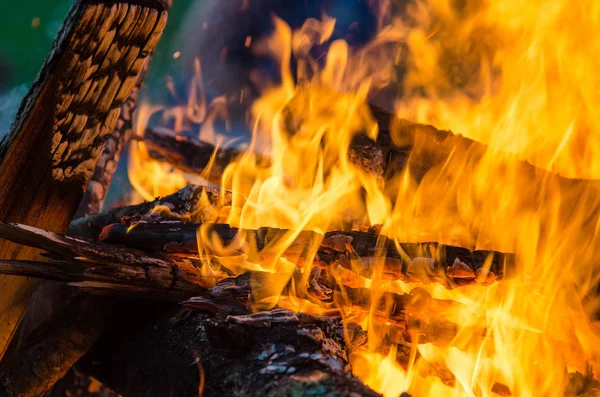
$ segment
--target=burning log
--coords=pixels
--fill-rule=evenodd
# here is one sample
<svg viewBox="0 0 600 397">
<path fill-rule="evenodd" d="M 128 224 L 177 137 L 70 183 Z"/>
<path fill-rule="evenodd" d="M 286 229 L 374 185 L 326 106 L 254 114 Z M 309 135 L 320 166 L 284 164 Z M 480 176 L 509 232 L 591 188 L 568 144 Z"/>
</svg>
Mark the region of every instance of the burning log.
<svg viewBox="0 0 600 397">
<path fill-rule="evenodd" d="M 218 185 L 226 167 L 238 156 L 243 153 L 243 149 L 222 147 L 216 147 L 209 143 L 187 136 L 177 135 L 173 131 L 162 128 L 146 128 L 143 139 L 150 155 L 154 158 L 167 163 L 185 172 L 201 174 L 203 178 Z M 380 146 L 365 137 L 357 137 L 350 148 L 349 160 L 371 174 L 383 177 L 385 169 L 385 164 L 384 160 L 388 153 L 388 146 Z M 263 161 L 268 164 L 269 159 L 264 156 Z"/>
<path fill-rule="evenodd" d="M 121 104 L 127 99 L 149 54 L 162 34 L 167 15 L 163 4 L 156 0 L 135 1 L 130 4 L 126 1 L 98 1 L 78 0 L 73 6 L 36 81 L 23 101 L 11 130 L 0 146 L 1 171 L 0 220 L 22 222 L 33 225 L 42 225 L 56 232 L 65 232 L 78 205 L 102 148 L 104 139 L 114 128 L 119 117 Z M 27 305 L 35 284 L 25 279 L 3 276 L 0 282 L 3 293 L 0 302 L 0 316 L 4 320 L 0 332 L 0 357 L 2 356 Z M 37 257 L 37 251 L 6 242 L 0 244 L 0 257 L 29 260 Z"/>
<path fill-rule="evenodd" d="M 491 251 L 471 251 L 467 249 L 433 242 L 421 243 L 400 243 L 396 246 L 395 242 L 373 230 L 367 232 L 355 231 L 332 231 L 322 235 L 315 232 L 303 231 L 293 242 L 287 252 L 291 259 L 299 259 L 301 263 L 310 259 L 302 256 L 297 247 L 309 246 L 320 241 L 315 261 L 319 266 L 340 265 L 365 277 L 372 277 L 376 269 L 381 269 L 383 279 L 393 279 L 408 282 L 439 282 L 449 287 L 477 283 L 488 283 L 506 275 L 506 269 L 514 268 L 514 255 Z M 263 228 L 253 231 L 241 231 L 224 224 L 201 225 L 196 223 L 166 222 L 156 223 L 141 222 L 130 224 L 110 224 L 103 229 L 100 239 L 111 243 L 122 244 L 144 250 L 190 255 L 198 253 L 199 228 L 206 228 L 208 235 L 212 233 L 218 237 L 225 247 L 240 236 L 251 246 L 265 247 L 289 232 L 281 229 Z M 264 257 L 270 255 L 263 249 L 260 254 Z"/>
<path fill-rule="evenodd" d="M 144 253 L 132 248 L 80 238 L 67 237 L 22 225 L 0 224 L 0 236 L 16 242 L 29 245 L 46 251 L 48 259 L 44 262 L 9 260 L 0 260 L 0 273 L 30 276 L 66 282 L 89 291 L 115 292 L 111 295 L 134 294 L 140 297 L 169 301 L 195 297 L 185 304 L 195 307 L 200 307 L 216 314 L 250 313 L 252 305 L 269 294 L 269 287 L 273 277 L 270 273 L 262 272 L 245 273 L 232 279 L 226 272 L 213 271 L 211 277 L 203 274 L 200 264 L 188 258 L 181 258 L 158 253 Z M 392 300 L 395 308 L 390 318 L 399 329 L 405 331 L 408 323 L 427 323 L 436 316 L 432 313 L 448 311 L 449 305 L 461 305 L 457 302 L 434 300 L 426 291 L 404 295 L 389 293 L 382 297 L 382 301 Z M 329 293 L 315 294 L 318 299 L 331 300 L 331 291 L 336 291 L 332 299 L 345 299 L 367 313 L 373 305 L 367 291 L 337 284 L 335 279 L 323 279 L 318 271 L 311 275 L 310 284 L 322 283 Z M 296 271 L 283 293 L 295 283 L 302 283 L 302 276 Z M 457 326 L 452 324 L 451 328 L 456 332 Z M 403 318 L 408 314 L 412 315 L 410 319 Z"/>
<path fill-rule="evenodd" d="M 68 235 L 97 239 L 103 228 L 107 225 L 120 222 L 124 218 L 131 218 L 151 220 L 189 220 L 191 215 L 195 213 L 196 209 L 206 200 L 205 204 L 214 205 L 222 197 L 219 189 L 193 185 L 189 185 L 177 192 L 151 202 L 146 202 L 139 204 L 115 208 L 110 210 L 74 220 L 69 226 Z M 230 195 L 226 193 L 223 198 L 225 206 L 231 201 Z M 159 211 L 163 208 L 167 211 Z"/>
<path fill-rule="evenodd" d="M 360 391 L 361 395 L 374 395 L 368 388 L 348 374 L 348 355 L 365 343 L 365 334 L 356 326 L 335 317 L 336 311 L 328 310 L 327 317 L 293 313 L 280 309 L 250 315 L 251 308 L 269 287 L 272 277 L 270 273 L 246 273 L 234 278 L 225 278 L 211 288 L 207 288 L 207 278 L 195 267 L 188 267 L 180 277 L 180 258 L 153 253 L 142 253 L 133 249 L 85 239 L 64 237 L 25 226 L 1 225 L 0 235 L 49 251 L 47 262 L 2 261 L 1 272 L 33 275 L 63 280 L 93 292 L 136 293 L 138 297 L 150 297 L 166 301 L 191 296 L 184 305 L 200 309 L 206 313 L 194 313 L 183 310 L 167 317 L 150 315 L 132 319 L 130 310 L 118 327 L 103 338 L 81 365 L 110 387 L 127 395 L 154 393 L 162 396 L 167 390 L 183 396 L 202 389 L 206 396 L 221 393 L 236 395 L 270 392 L 279 394 L 291 388 L 300 395 L 333 388 L 341 395 L 351 395 L 348 390 Z M 385 327 L 388 340 L 403 346 L 413 343 L 431 343 L 438 346 L 454 346 L 460 332 L 481 340 L 492 337 L 482 326 L 461 327 L 446 320 L 446 313 L 455 311 L 468 312 L 459 302 L 435 299 L 424 290 L 416 288 L 409 294 L 385 293 L 373 296 L 373 291 L 347 286 L 342 279 L 324 279 L 317 274 L 318 281 L 333 291 L 334 307 L 343 307 L 355 314 L 360 311 L 365 315 L 382 316 L 386 321 L 376 322 L 375 326 Z M 5 366 L 0 369 L 1 374 L 12 374 L 19 369 Z M 82 269 L 75 277 L 66 270 L 78 268 Z M 190 362 L 201 363 L 201 368 L 190 366 Z M 326 306 L 329 299 L 325 293 L 323 302 Z M 330 241 L 327 245 L 335 247 L 335 242 Z M 27 379 L 18 385 L 30 384 Z M 51 271 L 42 272 L 46 265 Z M 486 324 L 474 320 L 472 324 Z"/>
<path fill-rule="evenodd" d="M 356 136 L 350 146 L 348 155 L 350 161 L 362 169 L 374 175 L 388 179 L 398 175 L 409 164 L 414 177 L 419 181 L 431 169 L 444 163 L 453 155 L 457 156 L 466 155 L 471 156 L 474 161 L 483 157 L 487 150 L 486 145 L 446 130 L 439 130 L 432 126 L 419 124 L 397 118 L 393 114 L 375 106 L 369 107 L 378 125 L 379 132 L 376 142 L 363 135 Z M 244 151 L 240 149 L 218 147 L 192 137 L 177 135 L 173 131 L 162 128 L 146 128 L 143 139 L 151 156 L 158 160 L 167 162 L 183 171 L 200 174 L 209 181 L 218 184 L 226 166 Z M 510 161 L 521 170 L 520 174 L 529 177 L 531 181 L 553 179 L 562 185 L 599 186 L 595 181 L 567 178 L 534 166 L 513 156 Z M 265 157 L 264 162 L 268 163 L 269 159 Z"/>
</svg>

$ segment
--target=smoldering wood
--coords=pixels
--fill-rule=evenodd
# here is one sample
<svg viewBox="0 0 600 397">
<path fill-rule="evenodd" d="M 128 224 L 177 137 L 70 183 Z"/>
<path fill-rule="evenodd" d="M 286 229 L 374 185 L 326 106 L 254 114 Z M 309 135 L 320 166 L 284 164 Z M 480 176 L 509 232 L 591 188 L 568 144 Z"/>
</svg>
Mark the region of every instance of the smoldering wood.
<svg viewBox="0 0 600 397">
<path fill-rule="evenodd" d="M 29 337 L 24 345 L 10 357 L 6 357 L 0 366 L 0 396 L 42 396 L 90 349 L 93 344 L 110 323 L 110 314 L 114 304 L 114 300 L 86 296 L 76 295 L 68 302 L 45 323 L 36 329 Z"/>
<path fill-rule="evenodd" d="M 303 231 L 290 246 L 284 256 L 288 255 L 290 260 L 302 263 L 311 260 L 304 253 L 311 245 L 318 244 L 318 250 L 314 262 L 320 266 L 339 265 L 360 275 L 371 278 L 375 274 L 384 279 L 394 279 L 409 282 L 438 282 L 451 288 L 457 286 L 476 283 L 485 284 L 507 275 L 515 266 L 515 255 L 491 251 L 473 250 L 434 242 L 414 243 L 395 243 L 388 238 L 373 231 L 331 231 L 321 235 L 315 232 Z M 200 227 L 204 228 L 205 236 L 215 235 L 225 247 L 240 238 L 246 241 L 248 245 L 256 247 L 263 258 L 269 255 L 270 247 L 290 231 L 272 228 L 264 228 L 240 231 L 225 224 L 204 224 L 173 222 L 135 222 L 131 224 L 113 224 L 105 227 L 99 237 L 103 241 L 135 247 L 139 249 L 189 255 L 198 254 L 198 240 L 205 237 L 199 235 Z M 249 252 L 240 251 L 238 255 L 245 255 Z"/>
<path fill-rule="evenodd" d="M 220 200 L 222 204 L 227 205 L 231 202 L 231 195 L 216 188 L 207 187 L 196 185 L 189 185 L 168 196 L 162 197 L 150 202 L 116 208 L 89 216 L 73 220 L 69 226 L 68 235 L 97 239 L 104 227 L 109 224 L 118 223 L 123 219 L 132 218 L 151 220 L 189 220 L 198 206 L 206 199 L 206 204 L 214 205 Z M 169 211 L 156 211 L 162 208 Z"/>
<path fill-rule="evenodd" d="M 220 319 L 184 308 L 163 311 L 158 317 L 139 318 L 122 325 L 121 331 L 115 329 L 104 336 L 89 355 L 79 365 L 118 393 L 130 396 L 162 396 L 166 395 L 189 396 L 218 396 L 260 396 L 291 395 L 300 396 L 334 394 L 340 396 L 379 396 L 348 372 L 348 355 L 351 349 L 361 345 L 366 339 L 364 333 L 357 332 L 354 345 L 344 343 L 342 325 L 338 319 L 296 314 L 282 310 L 247 315 L 231 316 Z M 110 370 L 111 366 L 123 369 L 119 371 Z"/>
<path fill-rule="evenodd" d="M 92 172 L 102 147 L 103 140 L 114 128 L 119 116 L 121 104 L 126 100 L 148 55 L 156 44 L 166 23 L 166 13 L 163 3 L 154 0 L 126 1 L 102 1 L 78 0 L 73 5 L 36 80 L 21 105 L 10 131 L 0 145 L 0 219 L 4 221 L 16 221 L 45 227 L 56 232 L 65 232 Z M 0 357 L 2 356 L 26 307 L 35 285 L 32 281 L 13 277 L 1 277 L 0 282 L 3 293 L 0 302 L 0 315 L 2 322 L 0 329 Z M 0 257 L 28 260 L 36 258 L 38 251 L 4 241 L 0 245 Z"/>
</svg>

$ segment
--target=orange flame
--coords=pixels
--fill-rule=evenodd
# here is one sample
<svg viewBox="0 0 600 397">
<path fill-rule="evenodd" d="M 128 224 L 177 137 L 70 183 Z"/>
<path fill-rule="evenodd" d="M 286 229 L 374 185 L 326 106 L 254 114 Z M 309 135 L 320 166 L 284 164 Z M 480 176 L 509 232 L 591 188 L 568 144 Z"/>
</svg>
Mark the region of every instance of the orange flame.
<svg viewBox="0 0 600 397">
<path fill-rule="evenodd" d="M 342 270 L 333 273 L 371 291 L 371 311 L 357 310 L 343 297 L 334 303 L 348 324 L 358 324 L 368 331 L 369 343 L 350 357 L 354 374 L 386 397 L 405 391 L 417 396 L 491 396 L 495 395 L 564 396 L 571 372 L 600 366 L 600 333 L 590 319 L 599 306 L 594 289 L 599 277 L 600 249 L 600 181 L 565 179 L 542 169 L 580 178 L 600 178 L 600 167 L 593 161 L 600 156 L 600 120 L 595 111 L 600 104 L 594 55 L 600 52 L 600 4 L 592 0 L 479 1 L 415 0 L 407 5 L 401 18 L 385 14 L 395 9 L 394 3 L 380 1 L 380 31 L 373 41 L 356 50 L 340 39 L 331 43 L 324 61 L 314 57 L 313 48 L 329 41 L 336 21 L 332 18 L 310 19 L 295 33 L 280 19 L 274 18 L 275 34 L 267 40 L 252 39 L 252 48 L 275 59 L 280 67 L 280 83 L 267 87 L 251 109 L 253 135 L 247 151 L 226 168 L 220 187 L 233 192 L 227 223 L 248 231 L 265 226 L 288 230 L 273 236 L 263 248 L 249 247 L 242 235 L 226 247 L 205 226 L 198 232 L 200 257 L 210 266 L 217 262 L 235 273 L 251 270 L 269 272 L 271 283 L 258 294 L 258 310 L 277 304 L 297 310 L 325 313 L 333 308 L 308 295 L 303 286 L 314 266 L 319 237 L 299 239 L 307 229 L 321 233 L 350 224 L 382 225 L 381 231 L 396 242 L 433 241 L 516 253 L 519 265 L 511 279 L 490 285 L 447 289 L 440 285 L 419 285 L 418 293 L 457 303 L 449 310 L 427 313 L 433 332 L 436 324 L 460 324 L 452 335 L 440 335 L 440 342 L 419 344 L 418 331 L 411 335 L 412 344 L 395 343 L 390 315 L 378 303 L 386 292 L 417 293 L 416 285 L 387 281 L 377 272 L 368 280 Z M 407 167 L 387 182 L 362 170 L 347 159 L 351 140 L 361 132 L 375 139 L 379 131 L 366 103 L 382 88 L 397 84 L 404 94 L 396 101 L 397 116 L 451 130 L 488 145 L 487 149 L 461 144 L 458 137 L 450 149 L 432 145 L 428 139 L 415 139 Z M 145 198 L 157 194 L 156 185 L 171 191 L 187 182 L 183 175 L 147 168 L 155 161 L 136 148 L 130 174 L 135 186 Z M 208 112 L 196 93 L 193 105 L 186 105 L 188 117 L 203 121 L 222 113 L 218 100 Z M 280 296 L 297 271 L 303 278 L 287 296 Z M 202 136 L 216 141 L 218 135 L 209 121 Z M 418 167 L 424 157 L 438 159 L 425 172 Z M 391 130 L 396 144 L 404 139 L 402 130 Z M 292 55 L 296 60 L 296 76 L 291 73 Z M 536 171 L 518 158 L 540 167 Z"/>
</svg>

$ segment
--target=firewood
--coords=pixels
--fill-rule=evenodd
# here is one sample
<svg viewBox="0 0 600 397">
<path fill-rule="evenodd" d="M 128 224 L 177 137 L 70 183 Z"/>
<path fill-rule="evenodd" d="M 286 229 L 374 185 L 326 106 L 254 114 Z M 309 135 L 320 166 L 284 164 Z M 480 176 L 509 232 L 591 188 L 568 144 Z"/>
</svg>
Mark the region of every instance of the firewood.
<svg viewBox="0 0 600 397">
<path fill-rule="evenodd" d="M 45 262 L 13 260 L 0 260 L 0 273 L 15 274 L 66 282 L 89 291 L 113 291 L 122 296 L 122 292 L 146 298 L 153 298 L 165 301 L 197 297 L 187 301 L 188 305 L 203 308 L 216 314 L 238 312 L 243 314 L 251 312 L 251 305 L 262 299 L 270 297 L 273 278 L 280 276 L 265 272 L 246 273 L 234 278 L 228 277 L 231 273 L 212 270 L 211 274 L 202 271 L 201 264 L 189 258 L 178 258 L 159 253 L 147 253 L 131 248 L 80 238 L 67 237 L 22 225 L 0 224 L 0 236 L 19 243 L 27 244 L 46 251 L 48 258 Z M 399 330 L 405 331 L 407 323 L 430 323 L 425 319 L 436 318 L 433 314 L 441 308 L 446 311 L 448 306 L 456 303 L 434 300 L 424 291 L 416 295 L 387 294 L 381 299 L 393 301 L 396 314 L 389 318 Z M 333 298 L 330 294 L 313 294 L 314 298 L 329 301 L 342 298 L 367 313 L 373 305 L 367 291 L 336 284 L 336 278 L 316 282 L 330 283 L 326 286 L 329 291 L 335 290 L 343 294 Z M 299 285 L 304 278 L 297 270 L 291 277 L 282 293 L 287 293 L 294 284 Z M 404 319 L 405 312 L 419 315 L 409 321 Z M 420 311 L 413 301 L 420 297 Z M 451 325 L 448 332 L 456 332 L 457 326 Z M 426 305 L 424 301 L 437 302 L 436 306 Z"/>
<path fill-rule="evenodd" d="M 177 192 L 150 202 L 115 208 L 110 210 L 74 220 L 70 225 L 68 231 L 68 235 L 97 239 L 104 227 L 109 224 L 118 223 L 124 218 L 134 218 L 150 220 L 191 220 L 195 211 L 204 203 L 206 207 L 213 206 L 221 199 L 223 205 L 229 205 L 231 201 L 231 195 L 216 188 L 193 185 L 188 185 Z"/>
<path fill-rule="evenodd" d="M 92 288 L 108 288 L 117 290 L 138 291 L 146 294 L 168 296 L 172 299 L 179 299 L 194 294 L 216 283 L 215 276 L 205 276 L 201 274 L 198 261 L 190 258 L 181 258 L 158 253 L 147 253 L 135 249 L 109 244 L 99 243 L 89 239 L 64 236 L 23 225 L 0 224 L 0 236 L 14 242 L 38 248 L 48 252 L 46 261 L 1 260 L 0 273 L 35 277 L 52 280 L 69 282 L 74 285 Z"/>
<path fill-rule="evenodd" d="M 401 280 L 407 282 L 439 282 L 450 288 L 461 285 L 478 283 L 485 284 L 505 276 L 510 269 L 514 269 L 514 255 L 492 251 L 474 250 L 431 242 L 417 243 L 399 243 L 400 251 L 390 239 L 373 231 L 366 232 L 356 231 L 331 231 L 323 235 L 315 232 L 303 231 L 296 239 L 287 252 L 291 260 L 306 261 L 310 259 L 297 252 L 298 248 L 311 245 L 317 242 L 320 246 L 315 259 L 320 266 L 339 265 L 366 277 L 372 277 L 376 268 L 380 268 L 382 278 Z M 144 250 L 189 255 L 198 253 L 198 230 L 202 226 L 219 238 L 225 247 L 238 237 L 239 230 L 224 224 L 209 224 L 173 222 L 139 222 L 131 224 L 112 224 L 105 227 L 100 237 L 103 241 L 131 246 Z M 272 228 L 261 228 L 254 231 L 244 231 L 239 235 L 250 244 L 259 247 L 266 247 L 289 231 Z M 268 250 L 261 250 L 261 257 L 269 256 Z M 384 252 L 377 254 L 377 247 L 383 247 Z"/>
<path fill-rule="evenodd" d="M 280 309 L 254 314 L 231 316 L 220 319 L 184 308 L 164 311 L 157 317 L 145 315 L 126 322 L 104 336 L 89 355 L 80 363 L 83 369 L 119 393 L 129 396 L 163 396 L 167 395 L 186 396 L 264 396 L 287 395 L 302 396 L 323 395 L 352 396 L 380 396 L 349 373 L 348 355 L 351 349 L 365 343 L 365 333 L 357 331 L 353 344 L 344 343 L 343 326 L 338 318 L 328 318 L 292 312 Z"/>
<path fill-rule="evenodd" d="M 152 51 L 162 33 L 167 16 L 163 3 L 155 0 L 131 1 L 101 1 L 79 0 L 74 3 L 54 43 L 53 48 L 36 80 L 22 103 L 10 132 L 0 145 L 0 220 L 11 222 L 21 222 L 45 227 L 56 232 L 65 232 L 91 176 L 105 138 L 114 128 L 119 117 L 121 105 L 128 97 L 148 54 Z M 0 302 L 0 315 L 3 325 L 0 330 L 0 357 L 3 355 L 36 284 L 23 278 L 1 277 L 0 285 L 3 292 Z M 4 241 L 0 245 L 0 257 L 30 260 L 37 257 L 37 251 Z"/>
<path fill-rule="evenodd" d="M 446 130 L 439 130 L 430 125 L 419 124 L 398 118 L 381 108 L 371 105 L 370 109 L 378 125 L 379 133 L 375 142 L 365 135 L 356 136 L 350 146 L 348 155 L 350 161 L 368 173 L 387 179 L 399 175 L 408 165 L 415 180 L 420 181 L 426 173 L 435 167 L 444 164 L 452 156 L 459 158 L 464 155 L 469 157 L 474 162 L 483 157 L 488 149 L 486 145 Z M 197 173 L 214 183 L 219 184 L 224 168 L 244 150 L 232 147 L 218 147 L 189 136 L 178 135 L 172 131 L 164 128 L 147 128 L 142 138 L 148 149 L 151 156 L 158 160 L 167 162 L 183 171 Z M 591 180 L 567 178 L 535 166 L 514 156 L 505 155 L 511 165 L 520 168 L 520 174 L 532 181 L 552 179 L 562 185 L 570 185 L 599 187 L 600 183 Z M 270 159 L 262 154 L 262 161 L 266 164 Z"/>
<path fill-rule="evenodd" d="M 326 317 L 318 317 L 278 310 L 250 315 L 253 306 L 261 303 L 261 291 L 267 291 L 275 275 L 263 272 L 253 272 L 223 279 L 210 289 L 202 285 L 203 276 L 198 273 L 181 279 L 181 283 L 189 283 L 185 292 L 191 297 L 184 304 L 212 314 L 204 318 L 215 326 L 214 335 L 229 335 L 227 329 L 232 321 L 245 327 L 265 326 L 265 340 L 277 345 L 282 342 L 278 333 L 281 327 L 294 327 L 296 343 L 300 342 L 313 318 L 329 322 L 334 321 L 338 308 L 351 311 L 354 317 L 359 312 L 374 319 L 380 318 L 385 321 L 374 321 L 373 327 L 385 327 L 388 342 L 404 345 L 414 343 L 431 343 L 438 346 L 461 346 L 455 344 L 459 333 L 480 340 L 492 337 L 484 326 L 470 326 L 468 330 L 445 319 L 447 312 L 469 313 L 468 309 L 457 301 L 435 299 L 423 289 L 413 289 L 410 294 L 398 294 L 391 292 L 375 293 L 371 290 L 350 287 L 343 284 L 335 284 L 338 279 L 332 278 L 327 281 L 334 292 L 331 302 L 328 298 L 323 301 Z M 138 278 L 129 276 L 136 265 L 128 260 L 133 256 L 141 255 L 133 249 L 88 241 L 82 238 L 68 238 L 17 225 L 5 225 L 0 228 L 1 235 L 48 250 L 52 268 L 67 264 L 86 269 L 81 280 L 91 280 L 99 276 L 97 283 L 84 281 L 76 284 L 88 289 L 96 287 L 118 291 L 136 291 L 146 297 L 150 293 L 160 291 L 161 287 L 154 284 L 155 278 L 163 278 L 170 281 L 171 272 L 155 272 L 152 277 L 140 284 Z M 102 361 L 100 371 L 92 374 L 107 382 L 109 386 L 118 390 L 131 382 L 121 383 L 122 377 L 113 378 L 115 370 L 110 370 L 108 378 L 102 379 L 110 362 Z M 106 259 L 109 263 L 122 261 L 122 274 L 97 270 Z M 313 371 L 313 363 L 326 377 L 337 376 L 344 372 L 331 374 L 329 368 L 322 368 L 320 361 L 307 363 L 301 360 L 303 369 Z M 289 373 L 277 367 L 281 362 L 264 364 L 269 368 L 258 371 L 261 375 Z M 111 339 L 111 345 L 100 348 L 100 352 L 113 355 L 122 344 Z M 148 253 L 142 263 L 161 263 L 158 254 Z M 319 340 L 328 345 L 335 334 L 325 331 Z M 246 384 L 238 383 L 242 389 L 222 390 L 234 396 L 245 391 Z M 44 264 L 26 263 L 22 261 L 4 261 L 10 264 L 44 267 Z M 56 273 L 65 281 L 77 280 L 59 269 Z M 149 384 L 142 383 L 143 390 L 121 389 L 129 393 L 147 392 Z M 253 357 L 242 354 L 251 361 L 244 361 L 239 365 L 250 365 L 255 369 Z M 163 294 L 156 294 L 157 299 L 166 300 L 168 288 L 162 288 Z M 216 380 L 212 387 L 231 387 L 229 381 L 223 384 Z M 346 323 L 346 330 L 361 332 L 359 327 Z M 224 361 L 231 357 L 230 352 L 220 350 L 221 357 Z M 128 342 L 131 347 L 138 344 L 140 330 L 136 330 L 138 337 Z M 234 356 L 240 353 L 241 346 L 231 346 Z M 146 373 L 155 370 L 140 364 L 140 370 Z M 170 292 L 183 291 L 183 284 L 178 284 Z M 484 319 L 474 319 L 471 324 L 485 324 Z M 327 245 L 334 248 L 338 247 L 337 241 L 329 241 Z M 161 391 L 169 385 L 151 387 Z M 121 324 L 118 332 L 129 329 Z M 154 330 L 162 325 L 158 324 L 152 322 Z M 108 253 L 99 259 L 98 252 Z M 140 265 L 142 269 L 148 272 L 148 266 Z M 292 277 L 293 282 L 298 282 L 301 278 Z M 234 334 L 246 341 L 244 335 Z M 354 344 L 352 338 L 345 343 Z M 283 289 L 284 294 L 292 290 Z M 203 328 L 196 323 L 197 330 Z M 198 354 L 209 354 L 203 350 Z"/>
<path fill-rule="evenodd" d="M 103 150 L 97 163 L 93 175 L 88 184 L 74 217 L 78 218 L 95 213 L 100 212 L 109 189 L 114 173 L 116 172 L 121 153 L 132 133 L 133 125 L 133 117 L 136 110 L 137 101 L 143 82 L 148 70 L 151 56 L 148 56 L 146 61 L 129 96 L 121 106 L 121 111 L 116 125 L 111 134 L 107 136 Z M 17 336 L 15 349 L 19 347 L 19 342 L 27 337 L 29 333 L 52 316 L 56 307 L 61 307 L 63 303 L 65 292 L 70 289 L 54 282 L 42 281 L 33 296 L 25 313 Z M 165 8 L 168 12 L 169 5 L 165 4 Z"/>
</svg>

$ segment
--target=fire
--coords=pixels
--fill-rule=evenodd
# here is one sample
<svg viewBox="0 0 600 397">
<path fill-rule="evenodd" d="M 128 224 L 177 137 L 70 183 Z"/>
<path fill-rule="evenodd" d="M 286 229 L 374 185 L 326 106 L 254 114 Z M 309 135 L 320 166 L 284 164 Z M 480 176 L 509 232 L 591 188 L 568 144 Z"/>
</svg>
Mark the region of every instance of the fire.
<svg viewBox="0 0 600 397">
<path fill-rule="evenodd" d="M 596 115 L 600 100 L 594 54 L 600 54 L 600 4 L 593 0 L 478 1 L 418 0 L 409 3 L 401 16 L 390 16 L 397 4 L 380 1 L 380 31 L 373 41 L 357 50 L 342 40 L 331 41 L 335 18 L 310 19 L 296 32 L 275 16 L 275 33 L 267 40 L 246 40 L 258 53 L 272 57 L 279 65 L 279 83 L 264 86 L 262 96 L 251 105 L 252 139 L 244 153 L 225 169 L 220 188 L 233 192 L 226 222 L 247 231 L 266 226 L 288 230 L 274 236 L 265 247 L 246 247 L 242 237 L 224 248 L 207 227 L 199 232 L 200 255 L 213 267 L 212 257 L 234 273 L 250 270 L 270 272 L 270 288 L 258 294 L 260 309 L 278 305 L 301 311 L 343 313 L 346 324 L 358 324 L 368 331 L 368 345 L 350 357 L 354 374 L 387 397 L 407 392 L 415 396 L 561 396 L 570 394 L 570 372 L 591 372 L 600 367 L 600 332 L 591 320 L 598 309 L 596 294 L 600 259 L 600 181 L 558 177 L 600 178 L 600 166 L 593 161 L 600 156 L 600 121 Z M 376 303 L 368 311 L 355 309 L 342 297 L 333 304 L 320 301 L 303 288 L 315 266 L 319 237 L 299 239 L 307 231 L 325 232 L 350 226 L 380 225 L 382 233 L 397 242 L 430 241 L 516 253 L 517 268 L 511 278 L 489 285 L 450 289 L 434 284 L 413 285 L 384 279 L 379 271 L 368 280 L 338 269 L 329 269 L 334 277 L 351 277 L 356 285 L 370 289 L 372 302 L 377 302 L 388 292 L 421 294 L 452 303 L 452 309 L 422 314 L 433 324 L 458 324 L 456 331 L 433 342 L 419 344 L 420 327 L 409 328 L 413 344 L 395 343 L 389 314 Z M 349 145 L 359 133 L 375 139 L 379 130 L 367 105 L 383 88 L 396 85 L 404 94 L 396 100 L 395 109 L 399 117 L 444 128 L 487 145 L 483 147 L 457 144 L 443 148 L 426 139 L 415 139 L 406 168 L 389 180 L 367 172 L 349 161 Z M 130 172 L 133 185 L 146 198 L 169 193 L 189 182 L 189 177 L 149 158 L 142 142 L 134 142 Z M 181 120 L 205 122 L 203 138 L 219 144 L 224 138 L 213 129 L 215 117 L 226 117 L 224 99 L 205 105 L 201 75 L 191 83 L 190 101 L 172 109 L 170 114 L 187 114 Z M 392 138 L 397 144 L 406 138 L 402 129 L 392 125 Z M 291 292 L 282 293 L 299 270 L 301 280 Z M 436 159 L 425 172 L 418 168 L 423 158 Z M 328 44 L 327 56 L 315 56 L 314 49 Z M 142 129 L 149 117 L 141 118 Z"/>
</svg>

